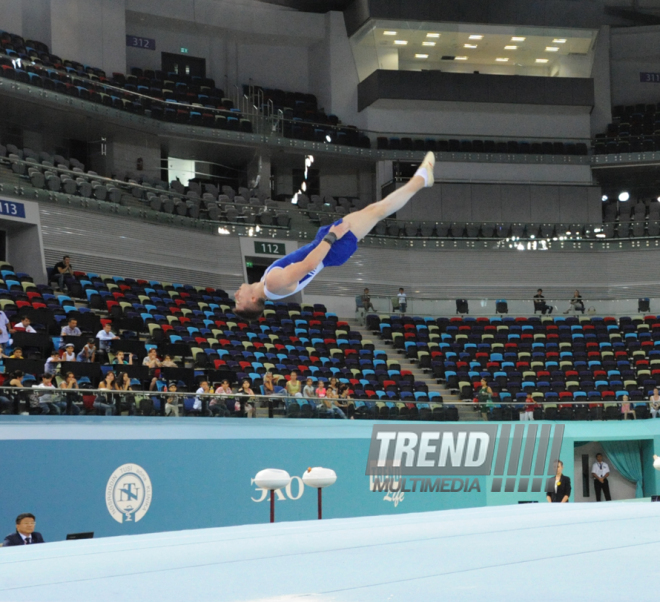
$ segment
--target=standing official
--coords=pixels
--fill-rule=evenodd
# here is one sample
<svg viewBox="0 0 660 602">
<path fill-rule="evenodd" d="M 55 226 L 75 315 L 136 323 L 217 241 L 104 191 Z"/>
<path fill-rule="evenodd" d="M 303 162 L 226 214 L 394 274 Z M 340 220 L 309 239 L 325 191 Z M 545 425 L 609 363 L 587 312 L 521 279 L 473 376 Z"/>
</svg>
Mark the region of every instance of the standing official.
<svg viewBox="0 0 660 602">
<path fill-rule="evenodd" d="M 547 501 L 553 503 L 568 503 L 571 491 L 571 485 L 570 478 L 564 475 L 563 474 L 563 462 L 559 460 L 556 463 L 556 477 L 550 479 L 548 490 L 546 493 Z"/>
<path fill-rule="evenodd" d="M 604 493 L 606 501 L 611 501 L 611 497 L 608 480 L 610 469 L 608 464 L 603 461 L 603 455 L 599 452 L 596 456 L 596 460 L 593 465 L 591 473 L 594 480 L 594 486 L 597 502 L 601 502 L 601 492 Z"/>
</svg>

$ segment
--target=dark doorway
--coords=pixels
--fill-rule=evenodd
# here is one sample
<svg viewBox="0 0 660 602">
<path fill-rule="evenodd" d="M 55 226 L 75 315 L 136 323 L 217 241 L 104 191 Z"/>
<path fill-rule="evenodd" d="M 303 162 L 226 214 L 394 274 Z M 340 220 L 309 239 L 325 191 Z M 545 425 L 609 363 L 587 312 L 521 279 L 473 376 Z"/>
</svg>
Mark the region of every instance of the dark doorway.
<svg viewBox="0 0 660 602">
<path fill-rule="evenodd" d="M 5 230 L 0 230 L 0 261 L 7 261 L 7 234 Z"/>
<path fill-rule="evenodd" d="M 203 58 L 163 52 L 162 55 L 162 70 L 166 73 L 174 73 L 181 77 L 192 77 L 194 76 L 204 78 L 206 77 L 206 60 Z"/>
<path fill-rule="evenodd" d="M 248 280 L 248 284 L 259 282 L 263 276 L 266 269 L 270 266 L 274 259 L 254 256 L 245 256 L 246 265 L 246 269 Z"/>
</svg>

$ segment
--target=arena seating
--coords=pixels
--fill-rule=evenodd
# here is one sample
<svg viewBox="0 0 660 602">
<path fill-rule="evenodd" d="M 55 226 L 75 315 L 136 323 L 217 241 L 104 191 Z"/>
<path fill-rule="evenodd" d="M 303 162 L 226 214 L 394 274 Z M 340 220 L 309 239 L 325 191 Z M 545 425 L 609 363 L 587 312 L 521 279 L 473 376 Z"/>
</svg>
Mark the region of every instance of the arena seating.
<svg viewBox="0 0 660 602">
<path fill-rule="evenodd" d="M 660 103 L 656 104 L 640 104 L 625 106 L 619 105 L 612 108 L 613 122 L 608 125 L 605 133 L 597 134 L 593 143 L 593 154 L 615 154 L 633 152 L 652 152 L 660 150 Z"/>
<path fill-rule="evenodd" d="M 618 203 L 613 200 L 603 204 L 603 230 L 609 238 L 616 236 L 620 238 L 650 236 L 654 237 L 660 235 L 660 203 L 652 202 L 648 204 L 641 202 L 634 204 Z"/>
<path fill-rule="evenodd" d="M 502 141 L 490 140 L 417 138 L 407 137 L 387 137 L 383 136 L 377 138 L 377 148 L 383 150 L 429 151 L 442 152 L 480 153 L 495 154 L 527 154 L 550 155 L 580 155 L 585 156 L 589 154 L 589 149 L 585 143 L 572 143 L 557 141 L 534 142 L 522 141 Z"/>
<path fill-rule="evenodd" d="M 379 331 L 382 338 L 391 342 L 422 367 L 431 369 L 434 377 L 445 380 L 448 387 L 459 391 L 464 400 L 473 400 L 481 379 L 485 378 L 499 401 L 523 402 L 529 390 L 539 402 L 538 418 L 570 420 L 601 418 L 619 419 L 620 403 L 625 394 L 634 405 L 639 419 L 649 416 L 646 401 L 660 381 L 660 316 L 612 317 L 511 317 L 481 318 L 459 317 L 437 319 L 393 316 L 384 321 L 375 315 L 368 315 L 367 324 L 370 329 Z M 501 406 L 490 411 L 491 419 L 517 419 L 517 411 Z M 583 402 L 570 406 L 561 402 Z"/>
</svg>

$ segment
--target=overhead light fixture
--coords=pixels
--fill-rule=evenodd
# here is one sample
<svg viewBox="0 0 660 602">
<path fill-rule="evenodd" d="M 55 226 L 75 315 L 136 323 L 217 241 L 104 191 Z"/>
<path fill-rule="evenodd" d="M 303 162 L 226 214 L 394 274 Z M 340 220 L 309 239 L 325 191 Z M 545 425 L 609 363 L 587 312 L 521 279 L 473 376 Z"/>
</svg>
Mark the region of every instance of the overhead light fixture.
<svg viewBox="0 0 660 602">
<path fill-rule="evenodd" d="M 498 62 L 508 62 L 509 60 L 509 58 L 496 58 L 495 60 Z"/>
<path fill-rule="evenodd" d="M 518 46 L 514 45 L 508 45 L 503 48 L 506 50 L 517 50 L 518 48 Z"/>
<path fill-rule="evenodd" d="M 326 135 L 325 139 L 328 143 L 332 142 L 331 136 L 330 135 Z"/>
<path fill-rule="evenodd" d="M 468 60 L 468 57 L 466 56 L 456 56 L 454 60 Z M 660 201 L 660 198 L 659 199 Z"/>
<path fill-rule="evenodd" d="M 464 46 L 466 48 L 475 49 L 479 46 L 465 43 Z"/>
<path fill-rule="evenodd" d="M 553 39 L 552 43 L 562 44 L 566 43 L 567 40 L 565 39 Z"/>
<path fill-rule="evenodd" d="M 629 200 L 630 196 L 630 194 L 626 191 L 624 191 L 619 194 L 618 199 L 621 202 L 626 202 Z"/>
<path fill-rule="evenodd" d="M 606 234 L 603 232 L 601 232 L 596 234 L 596 237 L 601 238 L 606 238 Z"/>
<path fill-rule="evenodd" d="M 415 58 L 420 59 L 427 59 L 429 55 L 427 54 L 415 54 Z"/>
<path fill-rule="evenodd" d="M 547 52 L 558 52 L 559 50 L 559 48 L 557 47 L 546 47 L 545 50 Z"/>
<path fill-rule="evenodd" d="M 218 233 L 222 235 L 229 235 L 230 233 L 230 232 L 227 228 L 223 227 L 219 227 L 218 229 Z"/>
<path fill-rule="evenodd" d="M 407 45 L 408 42 L 404 40 L 395 40 L 394 43 L 396 45 Z"/>
<path fill-rule="evenodd" d="M 602 195 L 601 200 L 604 202 L 608 201 L 608 195 L 604 195 L 606 194 Z M 660 201 L 660 198 L 659 199 Z"/>
<path fill-rule="evenodd" d="M 436 42 L 425 41 L 421 44 L 424 46 L 429 46 L 434 47 L 436 44 Z"/>
<path fill-rule="evenodd" d="M 385 31 L 384 30 L 383 35 L 392 36 L 398 35 L 396 31 Z"/>
<path fill-rule="evenodd" d="M 658 202 L 660 202 L 660 196 L 658 196 L 657 199 Z"/>
<path fill-rule="evenodd" d="M 439 33 L 428 33 L 427 32 L 426 37 L 431 38 L 439 38 L 441 34 Z"/>
<path fill-rule="evenodd" d="M 479 40 L 483 39 L 483 35 L 474 34 L 469 36 L 469 39 L 474 40 Z"/>
<path fill-rule="evenodd" d="M 512 36 L 511 41 L 518 42 L 522 42 L 526 40 L 526 38 L 524 37 L 513 37 Z"/>
<path fill-rule="evenodd" d="M 536 58 L 536 63 L 545 63 L 549 62 L 549 59 L 538 58 L 537 60 Z"/>
</svg>

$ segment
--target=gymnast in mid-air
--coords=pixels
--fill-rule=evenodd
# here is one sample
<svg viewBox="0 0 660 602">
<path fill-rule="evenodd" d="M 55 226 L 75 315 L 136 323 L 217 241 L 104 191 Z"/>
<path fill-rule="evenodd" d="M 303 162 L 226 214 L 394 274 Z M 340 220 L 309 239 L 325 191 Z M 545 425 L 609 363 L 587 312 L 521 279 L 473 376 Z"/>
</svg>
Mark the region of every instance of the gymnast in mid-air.
<svg viewBox="0 0 660 602">
<path fill-rule="evenodd" d="M 267 269 L 261 281 L 251 284 L 243 283 L 235 294 L 235 313 L 242 318 L 249 320 L 257 319 L 263 312 L 266 300 L 280 300 L 300 291 L 307 286 L 323 268 L 342 265 L 357 251 L 358 241 L 363 238 L 383 219 L 403 208 L 421 188 L 433 186 L 435 157 L 433 153 L 429 151 L 413 177 L 402 187 L 389 194 L 386 198 L 348 215 L 329 226 L 324 226 L 319 229 L 313 241 L 271 264 Z"/>
</svg>

